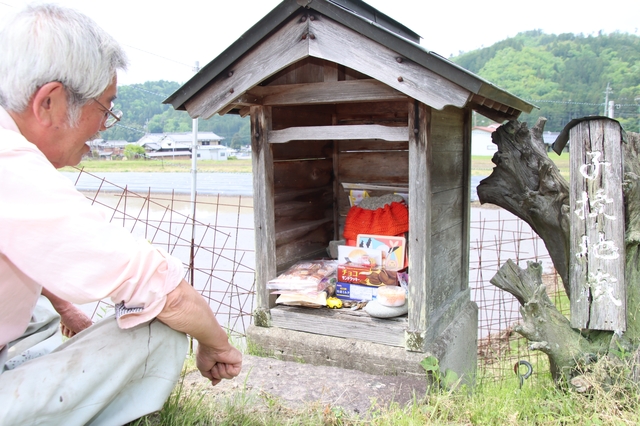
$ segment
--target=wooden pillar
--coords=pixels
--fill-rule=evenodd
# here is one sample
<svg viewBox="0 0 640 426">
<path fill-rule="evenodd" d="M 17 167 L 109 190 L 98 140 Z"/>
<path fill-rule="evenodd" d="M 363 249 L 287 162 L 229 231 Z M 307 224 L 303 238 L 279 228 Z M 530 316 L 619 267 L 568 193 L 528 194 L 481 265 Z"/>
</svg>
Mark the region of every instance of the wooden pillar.
<svg viewBox="0 0 640 426">
<path fill-rule="evenodd" d="M 463 138 L 463 172 L 464 176 L 463 181 L 463 198 L 464 202 L 463 207 L 463 227 L 461 254 L 461 261 L 460 265 L 461 269 L 460 291 L 467 291 L 469 286 L 470 233 L 471 211 L 471 150 L 472 144 L 471 140 L 472 130 L 472 110 L 466 109 L 464 115 Z"/>
<path fill-rule="evenodd" d="M 271 107 L 253 106 L 250 108 L 251 124 L 251 134 L 253 177 L 254 224 L 255 234 L 255 251 L 256 307 L 254 313 L 254 325 L 266 327 L 270 325 L 270 311 L 269 292 L 266 286 L 268 281 L 276 276 L 276 261 L 274 203 L 274 179 L 272 150 L 268 137 L 272 122 Z"/>
<path fill-rule="evenodd" d="M 425 337 L 429 323 L 428 300 L 432 292 L 431 275 L 431 184 L 429 166 L 431 158 L 430 140 L 430 123 L 431 119 L 430 110 L 426 105 L 417 101 L 410 101 L 409 106 L 409 118 L 408 122 L 409 140 L 409 239 L 408 243 L 409 271 L 410 277 L 408 303 L 408 329 L 405 333 L 405 346 L 407 350 L 422 352 L 426 346 Z"/>
<path fill-rule="evenodd" d="M 616 121 L 605 119 L 582 121 L 570 130 L 570 152 L 571 172 L 570 215 L 571 219 L 570 250 L 571 326 L 576 328 L 600 330 L 626 331 L 625 250 L 625 223 L 622 185 L 623 173 L 621 128 Z"/>
</svg>

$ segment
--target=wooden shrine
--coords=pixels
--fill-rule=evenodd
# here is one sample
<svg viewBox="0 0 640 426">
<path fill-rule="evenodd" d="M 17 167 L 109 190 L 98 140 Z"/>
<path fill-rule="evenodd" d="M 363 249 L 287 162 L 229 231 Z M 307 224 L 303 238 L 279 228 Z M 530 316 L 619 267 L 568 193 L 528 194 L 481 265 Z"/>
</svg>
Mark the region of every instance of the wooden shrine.
<svg viewBox="0 0 640 426">
<path fill-rule="evenodd" d="M 195 118 L 232 113 L 251 117 L 256 253 L 256 290 L 254 324 L 262 332 L 303 333 L 371 343 L 410 352 L 437 354 L 441 365 L 462 372 L 475 370 L 477 323 L 477 306 L 469 299 L 469 256 L 471 119 L 472 109 L 498 122 L 515 119 L 523 112 L 529 112 L 534 107 L 419 45 L 419 35 L 359 0 L 285 0 L 165 101 Z M 277 307 L 265 284 L 296 261 L 324 257 L 330 241 L 340 239 L 349 207 L 348 188 L 365 188 L 374 196 L 396 191 L 409 193 L 409 315 L 391 320 L 374 319 L 361 311 Z"/>
</svg>

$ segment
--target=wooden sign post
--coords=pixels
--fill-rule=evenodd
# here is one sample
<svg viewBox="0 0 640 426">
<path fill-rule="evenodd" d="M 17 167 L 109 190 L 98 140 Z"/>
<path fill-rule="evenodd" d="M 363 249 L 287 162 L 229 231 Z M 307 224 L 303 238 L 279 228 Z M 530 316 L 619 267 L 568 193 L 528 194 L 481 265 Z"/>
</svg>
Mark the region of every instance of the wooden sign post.
<svg viewBox="0 0 640 426">
<path fill-rule="evenodd" d="M 571 232 L 570 254 L 571 324 L 575 328 L 599 330 L 626 331 L 626 289 L 624 280 L 625 268 L 625 248 L 624 244 L 625 228 L 624 205 L 622 186 L 623 172 L 621 128 L 617 122 L 607 119 L 582 121 L 570 130 L 571 194 L 570 198 Z"/>
</svg>

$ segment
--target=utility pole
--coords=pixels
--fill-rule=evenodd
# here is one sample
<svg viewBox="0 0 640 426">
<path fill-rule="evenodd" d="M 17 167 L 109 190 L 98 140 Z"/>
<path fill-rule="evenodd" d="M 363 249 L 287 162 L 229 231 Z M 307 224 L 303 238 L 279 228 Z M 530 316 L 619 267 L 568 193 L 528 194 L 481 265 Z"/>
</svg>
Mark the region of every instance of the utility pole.
<svg viewBox="0 0 640 426">
<path fill-rule="evenodd" d="M 639 96 L 634 99 L 635 101 L 638 105 L 638 127 L 637 132 L 640 133 L 640 96 Z"/>
<path fill-rule="evenodd" d="M 614 117 L 615 101 L 611 100 L 610 99 L 608 106 L 608 110 L 607 117 L 611 118 L 613 119 Z"/>
<path fill-rule="evenodd" d="M 195 242 L 196 224 L 195 220 L 196 214 L 196 197 L 197 175 L 197 158 L 198 136 L 198 119 L 194 118 L 192 121 L 192 131 L 193 137 L 191 155 L 192 162 L 191 173 L 191 195 L 190 199 L 191 205 L 192 229 L 191 236 L 189 269 L 190 275 L 190 283 L 192 287 L 195 287 Z M 190 354 L 193 354 L 193 338 L 189 338 Z M 196 74 L 199 70 L 199 61 L 195 61 L 195 66 L 193 70 Z"/>
<path fill-rule="evenodd" d="M 610 83 L 607 83 L 607 86 L 605 92 L 605 99 L 603 116 L 608 116 L 606 117 L 614 118 L 613 117 L 609 115 L 610 106 L 609 105 L 609 95 L 613 93 L 612 89 L 610 87 Z"/>
<path fill-rule="evenodd" d="M 192 163 L 191 172 L 192 176 L 191 189 L 192 217 L 195 218 L 195 202 L 196 192 L 197 170 L 197 159 L 198 137 L 198 118 L 194 118 L 192 121 L 192 132 L 193 136 L 192 145 L 191 155 Z M 199 61 L 195 61 L 195 66 L 193 70 L 196 74 L 199 70 Z"/>
</svg>

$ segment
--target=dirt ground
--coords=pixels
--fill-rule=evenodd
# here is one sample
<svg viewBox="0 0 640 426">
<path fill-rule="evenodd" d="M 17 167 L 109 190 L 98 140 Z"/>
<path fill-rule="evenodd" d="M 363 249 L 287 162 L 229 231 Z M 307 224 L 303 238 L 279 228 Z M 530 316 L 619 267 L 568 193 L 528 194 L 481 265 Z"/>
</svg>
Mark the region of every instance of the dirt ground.
<svg viewBox="0 0 640 426">
<path fill-rule="evenodd" d="M 225 380 L 213 388 L 203 379 L 197 371 L 189 373 L 185 378 L 184 386 L 187 390 L 202 387 L 214 398 L 228 399 L 233 401 L 235 397 L 255 397 L 254 401 L 263 401 L 266 406 L 269 400 L 275 399 L 285 407 L 296 408 L 317 404 L 330 409 L 339 409 L 352 414 L 366 415 L 369 411 L 385 407 L 392 402 L 403 405 L 416 399 L 422 401 L 426 392 L 426 378 L 391 376 L 380 376 L 368 374 L 353 370 L 347 370 L 334 367 L 312 365 L 246 355 L 243 360 L 243 369 L 240 375 L 232 380 Z"/>
</svg>

